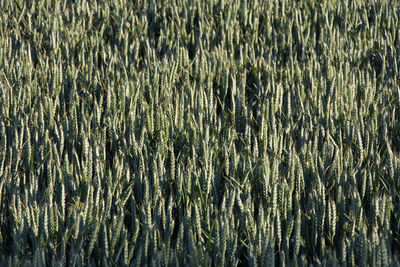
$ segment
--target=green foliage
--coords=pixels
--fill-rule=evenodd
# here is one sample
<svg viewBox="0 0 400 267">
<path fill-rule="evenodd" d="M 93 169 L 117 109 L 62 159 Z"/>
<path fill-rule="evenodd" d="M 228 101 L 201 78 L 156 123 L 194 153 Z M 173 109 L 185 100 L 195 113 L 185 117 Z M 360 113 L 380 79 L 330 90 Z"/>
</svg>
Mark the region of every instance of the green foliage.
<svg viewBox="0 0 400 267">
<path fill-rule="evenodd" d="M 258 0 L 76 1 L 0 1 L 0 266 L 44 265 L 223 266 L 249 265 L 253 266 L 354 265 L 398 266 L 400 261 L 400 73 L 399 2 L 384 0 L 362 1 L 262 1 Z"/>
</svg>

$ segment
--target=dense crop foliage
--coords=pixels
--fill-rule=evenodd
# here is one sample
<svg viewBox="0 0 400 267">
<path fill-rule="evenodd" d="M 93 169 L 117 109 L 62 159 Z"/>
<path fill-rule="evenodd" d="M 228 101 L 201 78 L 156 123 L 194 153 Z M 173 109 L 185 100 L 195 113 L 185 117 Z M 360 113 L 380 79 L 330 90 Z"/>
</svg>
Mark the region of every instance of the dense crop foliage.
<svg viewBox="0 0 400 267">
<path fill-rule="evenodd" d="M 228 0 L 56 1 L 44 0 L 34 1 L 0 0 L 0 265 L 69 265 L 203 266 L 338 265 L 399 266 L 400 240 L 400 6 L 399 1 L 292 1 Z"/>
</svg>

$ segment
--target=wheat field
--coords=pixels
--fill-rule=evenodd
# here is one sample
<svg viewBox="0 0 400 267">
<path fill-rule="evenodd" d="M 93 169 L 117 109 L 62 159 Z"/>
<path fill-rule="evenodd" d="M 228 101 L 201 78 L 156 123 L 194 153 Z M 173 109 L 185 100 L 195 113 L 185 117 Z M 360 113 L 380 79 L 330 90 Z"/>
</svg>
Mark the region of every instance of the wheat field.
<svg viewBox="0 0 400 267">
<path fill-rule="evenodd" d="M 400 266 L 400 1 L 294 0 L 271 1 L 253 0 L 114 0 L 37 0 L 0 0 L 0 266 Z"/>
</svg>

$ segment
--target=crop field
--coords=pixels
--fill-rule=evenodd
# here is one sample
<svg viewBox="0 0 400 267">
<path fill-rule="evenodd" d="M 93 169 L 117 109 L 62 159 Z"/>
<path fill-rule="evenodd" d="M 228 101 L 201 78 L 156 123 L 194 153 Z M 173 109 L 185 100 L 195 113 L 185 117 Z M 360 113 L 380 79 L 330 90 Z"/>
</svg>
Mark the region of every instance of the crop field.
<svg viewBox="0 0 400 267">
<path fill-rule="evenodd" d="M 70 0 L 0 0 L 0 266 L 400 266 L 400 1 L 378 0 L 283 0 L 279 1 L 249 0 Z"/>
</svg>

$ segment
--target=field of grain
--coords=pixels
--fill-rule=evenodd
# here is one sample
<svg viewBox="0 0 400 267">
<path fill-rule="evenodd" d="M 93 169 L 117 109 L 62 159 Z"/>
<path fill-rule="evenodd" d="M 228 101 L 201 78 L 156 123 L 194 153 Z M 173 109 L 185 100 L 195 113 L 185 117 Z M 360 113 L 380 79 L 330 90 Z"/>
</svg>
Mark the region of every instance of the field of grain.
<svg viewBox="0 0 400 267">
<path fill-rule="evenodd" d="M 279 1 L 247 0 L 74 0 L 0 0 L 0 266 L 275 266 L 400 266 L 400 2 L 385 0 L 285 0 Z"/>
</svg>

